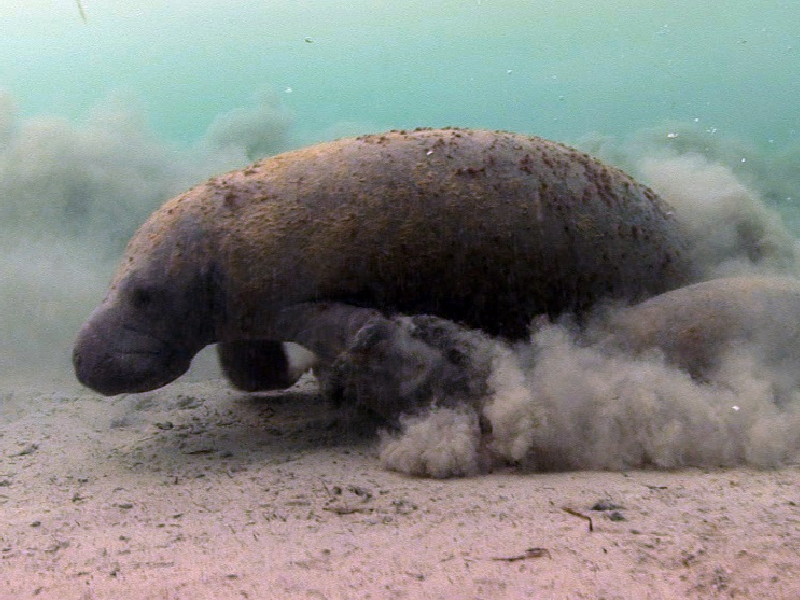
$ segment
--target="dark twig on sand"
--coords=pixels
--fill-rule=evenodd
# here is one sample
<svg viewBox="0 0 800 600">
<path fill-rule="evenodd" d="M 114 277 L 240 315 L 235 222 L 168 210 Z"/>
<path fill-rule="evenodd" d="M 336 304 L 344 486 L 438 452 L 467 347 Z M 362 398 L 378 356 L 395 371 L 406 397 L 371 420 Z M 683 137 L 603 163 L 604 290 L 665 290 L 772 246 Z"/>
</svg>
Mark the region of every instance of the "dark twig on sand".
<svg viewBox="0 0 800 600">
<path fill-rule="evenodd" d="M 583 519 L 589 521 L 589 531 L 593 533 L 593 522 L 591 517 L 587 515 L 581 513 L 569 507 L 561 507 L 565 512 L 569 514 Z"/>
<path fill-rule="evenodd" d="M 496 561 L 511 562 L 515 562 L 523 560 L 547 557 L 548 558 L 552 558 L 549 549 L 539 547 L 527 548 L 524 554 L 507 557 L 493 557 L 492 560 Z"/>
</svg>

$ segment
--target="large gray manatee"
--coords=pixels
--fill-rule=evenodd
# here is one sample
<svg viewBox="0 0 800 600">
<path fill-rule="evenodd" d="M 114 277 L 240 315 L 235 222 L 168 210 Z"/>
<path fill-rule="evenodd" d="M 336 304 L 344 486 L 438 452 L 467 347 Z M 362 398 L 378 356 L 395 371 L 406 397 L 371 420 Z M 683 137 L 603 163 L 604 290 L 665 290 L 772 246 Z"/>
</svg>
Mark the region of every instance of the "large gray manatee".
<svg viewBox="0 0 800 600">
<path fill-rule="evenodd" d="M 193 356 L 206 345 L 219 341 L 223 369 L 236 386 L 250 390 L 284 387 L 293 382 L 281 342 L 293 341 L 310 346 L 321 336 L 309 335 L 306 325 L 316 318 L 315 302 L 365 307 L 365 311 L 345 311 L 350 321 L 337 327 L 345 341 L 379 313 L 430 314 L 511 339 L 525 337 L 533 315 L 583 311 L 603 298 L 639 300 L 683 285 L 693 277 L 683 233 L 668 207 L 649 189 L 622 172 L 565 145 L 512 133 L 454 129 L 391 132 L 325 143 L 269 158 L 246 168 L 213 178 L 164 204 L 133 236 L 107 294 L 80 331 L 72 354 L 77 377 L 85 385 L 104 394 L 147 391 L 164 385 L 185 373 Z M 308 347 L 327 361 L 336 344 L 327 339 L 324 347 Z"/>
</svg>

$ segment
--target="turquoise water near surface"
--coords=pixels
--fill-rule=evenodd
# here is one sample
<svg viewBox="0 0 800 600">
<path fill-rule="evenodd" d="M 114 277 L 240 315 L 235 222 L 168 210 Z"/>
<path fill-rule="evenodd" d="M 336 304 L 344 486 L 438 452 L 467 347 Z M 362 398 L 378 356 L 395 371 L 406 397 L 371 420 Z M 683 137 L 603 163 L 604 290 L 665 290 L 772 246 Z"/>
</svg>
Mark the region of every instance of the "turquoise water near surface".
<svg viewBox="0 0 800 600">
<path fill-rule="evenodd" d="M 78 121 L 111 96 L 120 95 L 142 112 L 157 135 L 185 142 L 197 141 L 217 115 L 251 105 L 256 94 L 270 92 L 293 113 L 298 136 L 304 141 L 346 127 L 374 128 L 449 125 L 507 128 L 570 141 L 592 131 L 620 135 L 667 122 L 694 123 L 760 145 L 797 143 L 800 121 L 796 103 L 800 87 L 799 7 L 795 2 L 735 1 L 704 3 L 686 0 L 636 2 L 606 1 L 415 0 L 397 1 L 357 0 L 345 3 L 327 0 L 210 2 L 99 0 L 84 1 L 86 24 L 73 0 L 6 1 L 0 9 L 0 87 L 12 97 L 22 118 L 55 113 Z"/>
</svg>

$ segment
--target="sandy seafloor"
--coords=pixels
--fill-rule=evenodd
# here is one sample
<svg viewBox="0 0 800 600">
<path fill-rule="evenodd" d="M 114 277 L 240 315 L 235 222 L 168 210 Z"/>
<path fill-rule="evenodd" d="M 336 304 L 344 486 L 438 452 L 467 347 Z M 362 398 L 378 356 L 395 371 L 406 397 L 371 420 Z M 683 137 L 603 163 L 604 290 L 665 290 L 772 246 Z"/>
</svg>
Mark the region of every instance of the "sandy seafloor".
<svg viewBox="0 0 800 600">
<path fill-rule="evenodd" d="M 608 472 L 519 473 L 511 469 L 477 477 L 440 480 L 414 478 L 383 470 L 376 456 L 375 423 L 350 412 L 345 416 L 316 395 L 313 380 L 306 378 L 288 392 L 252 397 L 230 390 L 223 381 L 180 381 L 154 393 L 103 398 L 68 382 L 4 390 L 0 410 L 0 599 L 253 599 L 470 598 L 617 599 L 724 598 L 798 599 L 800 590 L 800 464 L 764 471 L 746 469 Z M 592 517 L 593 532 L 588 522 L 572 512 Z M 600 501 L 613 508 L 593 510 Z"/>
</svg>

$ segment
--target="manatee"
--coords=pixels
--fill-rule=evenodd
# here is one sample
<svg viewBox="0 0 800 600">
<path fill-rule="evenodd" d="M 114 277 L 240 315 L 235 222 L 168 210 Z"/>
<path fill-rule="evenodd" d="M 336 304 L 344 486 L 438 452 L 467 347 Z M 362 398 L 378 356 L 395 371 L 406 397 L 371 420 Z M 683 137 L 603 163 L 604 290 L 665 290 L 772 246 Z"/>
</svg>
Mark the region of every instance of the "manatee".
<svg viewBox="0 0 800 600">
<path fill-rule="evenodd" d="M 429 314 L 509 339 L 525 338 L 533 315 L 583 311 L 604 297 L 636 301 L 683 285 L 694 278 L 684 234 L 668 207 L 656 194 L 624 173 L 570 147 L 535 137 L 479 130 L 425 129 L 391 132 L 323 143 L 266 159 L 246 168 L 213 178 L 166 202 L 132 236 L 106 296 L 79 331 L 72 355 L 77 379 L 102 394 L 148 391 L 164 385 L 185 373 L 193 356 L 206 345 L 219 342 L 220 358 L 232 383 L 250 391 L 286 386 L 292 378 L 281 341 L 303 343 L 305 318 L 314 318 L 314 302 L 362 308 L 340 329 L 348 340 L 376 314 Z M 324 355 L 329 343 L 313 351 Z"/>
<path fill-rule="evenodd" d="M 698 380 L 711 380 L 726 352 L 737 346 L 744 346 L 756 352 L 761 363 L 795 376 L 791 388 L 800 382 L 800 280 L 790 277 L 738 277 L 718 279 L 701 282 L 655 296 L 639 304 L 614 313 L 604 327 L 613 333 L 600 342 L 600 347 L 619 349 L 636 355 L 657 348 L 669 362 L 685 370 Z"/>
</svg>

